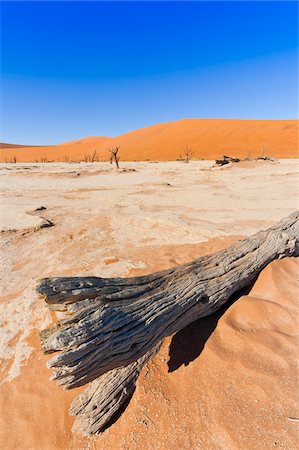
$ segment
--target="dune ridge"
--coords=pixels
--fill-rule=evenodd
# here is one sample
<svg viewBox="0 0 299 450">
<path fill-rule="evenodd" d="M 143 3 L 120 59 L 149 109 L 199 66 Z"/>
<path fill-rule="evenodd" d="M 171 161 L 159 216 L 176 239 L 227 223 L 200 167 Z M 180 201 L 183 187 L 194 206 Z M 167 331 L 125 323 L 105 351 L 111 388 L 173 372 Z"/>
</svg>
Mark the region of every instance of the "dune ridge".
<svg viewBox="0 0 299 450">
<path fill-rule="evenodd" d="M 184 119 L 178 121 L 168 122 L 134 130 L 116 137 L 92 136 L 73 141 L 51 146 L 20 146 L 12 144 L 0 144 L 0 162 L 8 162 L 16 156 L 17 162 L 32 162 L 44 160 L 51 161 L 83 161 L 86 155 L 91 155 L 96 149 L 99 161 L 108 161 L 110 156 L 108 149 L 116 145 L 120 145 L 120 154 L 121 160 L 132 161 L 139 161 L 152 160 L 163 161 L 179 159 L 184 153 L 184 149 L 187 144 L 192 147 L 194 159 L 214 159 L 226 154 L 237 157 L 257 157 L 261 155 L 263 146 L 265 155 L 277 158 L 298 158 L 298 139 L 299 133 L 298 120 L 252 120 L 220 119 Z"/>
</svg>

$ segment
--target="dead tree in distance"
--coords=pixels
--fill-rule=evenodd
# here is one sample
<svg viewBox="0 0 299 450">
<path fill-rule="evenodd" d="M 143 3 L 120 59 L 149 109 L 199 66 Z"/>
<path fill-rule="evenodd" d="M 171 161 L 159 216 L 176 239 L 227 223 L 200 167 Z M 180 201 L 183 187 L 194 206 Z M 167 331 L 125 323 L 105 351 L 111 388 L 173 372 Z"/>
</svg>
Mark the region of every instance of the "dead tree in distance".
<svg viewBox="0 0 299 450">
<path fill-rule="evenodd" d="M 118 146 L 113 147 L 115 148 L 109 149 L 108 149 L 111 154 L 110 161 L 111 165 L 113 161 L 114 160 L 118 169 L 119 169 L 119 162 L 120 158 L 118 154 L 119 149 L 120 147 Z"/>
<path fill-rule="evenodd" d="M 187 144 L 184 151 L 185 159 L 185 163 L 189 163 L 190 160 L 194 153 L 192 149 L 192 147 L 191 147 Z"/>
<path fill-rule="evenodd" d="M 97 163 L 98 161 L 97 150 L 96 148 L 93 152 L 93 153 L 91 157 L 91 161 L 92 163 L 96 161 Z"/>
</svg>

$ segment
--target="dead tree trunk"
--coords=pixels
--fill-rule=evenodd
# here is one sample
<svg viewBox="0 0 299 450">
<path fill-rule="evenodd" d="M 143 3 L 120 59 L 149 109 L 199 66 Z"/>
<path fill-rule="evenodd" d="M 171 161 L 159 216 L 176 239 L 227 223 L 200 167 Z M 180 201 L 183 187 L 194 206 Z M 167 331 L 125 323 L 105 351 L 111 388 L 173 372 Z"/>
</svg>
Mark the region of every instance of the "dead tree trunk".
<svg viewBox="0 0 299 450">
<path fill-rule="evenodd" d="M 120 147 L 117 146 L 112 149 L 109 149 L 109 150 L 111 154 L 110 161 L 111 165 L 114 159 L 115 162 L 118 170 L 119 168 L 119 163 L 120 157 L 118 156 L 118 152 Z"/>
<path fill-rule="evenodd" d="M 68 311 L 69 318 L 63 320 L 56 326 L 40 333 L 44 353 L 61 352 L 48 362 L 48 366 L 54 368 L 53 378 L 68 389 L 93 381 L 72 405 L 71 413 L 78 416 L 77 423 L 83 425 L 87 434 L 101 431 L 126 401 L 134 389 L 136 381 L 142 367 L 153 355 L 165 337 L 173 334 L 199 318 L 206 316 L 220 308 L 233 294 L 249 284 L 268 263 L 277 258 L 298 254 L 299 212 L 296 212 L 267 230 L 260 232 L 249 238 L 239 241 L 225 250 L 193 261 L 184 265 L 141 277 L 105 279 L 92 277 L 56 278 L 41 280 L 37 290 L 45 299 L 51 309 Z"/>
<path fill-rule="evenodd" d="M 184 151 L 185 157 L 185 163 L 189 163 L 190 160 L 193 155 L 193 151 L 191 147 L 188 145 L 187 144 Z"/>
<path fill-rule="evenodd" d="M 136 361 L 124 367 L 117 368 L 106 373 L 88 384 L 87 388 L 72 402 L 69 412 L 71 416 L 77 416 L 73 426 L 73 431 L 79 431 L 86 435 L 98 434 L 106 429 L 113 420 L 128 403 L 134 392 L 137 380 L 141 371 L 144 366 L 160 349 L 162 341 Z"/>
</svg>

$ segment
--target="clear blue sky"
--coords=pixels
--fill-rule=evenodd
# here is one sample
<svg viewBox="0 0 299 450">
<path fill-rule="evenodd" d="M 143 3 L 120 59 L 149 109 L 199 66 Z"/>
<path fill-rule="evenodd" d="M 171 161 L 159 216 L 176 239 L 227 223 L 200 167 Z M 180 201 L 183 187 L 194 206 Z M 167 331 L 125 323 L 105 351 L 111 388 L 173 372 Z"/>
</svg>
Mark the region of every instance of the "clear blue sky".
<svg viewBox="0 0 299 450">
<path fill-rule="evenodd" d="M 5 142 L 32 144 L 51 144 L 91 135 L 104 135 L 113 136 L 152 124 L 184 118 L 226 118 L 287 119 L 297 117 L 297 58 L 298 2 L 279 1 L 164 2 L 36 2 L 1 2 L 2 40 L 1 57 L 1 95 L 2 99 L 1 140 Z"/>
</svg>

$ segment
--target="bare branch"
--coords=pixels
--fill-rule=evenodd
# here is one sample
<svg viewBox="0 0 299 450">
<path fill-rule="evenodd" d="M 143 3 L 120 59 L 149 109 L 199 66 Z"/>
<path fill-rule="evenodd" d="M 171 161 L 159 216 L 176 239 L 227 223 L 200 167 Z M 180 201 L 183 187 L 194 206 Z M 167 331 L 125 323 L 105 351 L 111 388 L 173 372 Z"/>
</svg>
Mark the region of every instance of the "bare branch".
<svg viewBox="0 0 299 450">
<path fill-rule="evenodd" d="M 120 148 L 119 146 L 115 146 L 115 147 L 111 149 L 109 148 L 108 150 L 111 154 L 110 161 L 111 165 L 113 161 L 114 160 L 118 169 L 119 169 L 119 163 L 120 157 L 118 156 L 118 152 Z"/>
<path fill-rule="evenodd" d="M 190 160 L 194 153 L 192 149 L 192 147 L 191 147 L 187 144 L 184 151 L 185 157 L 185 163 L 189 163 Z"/>
</svg>

